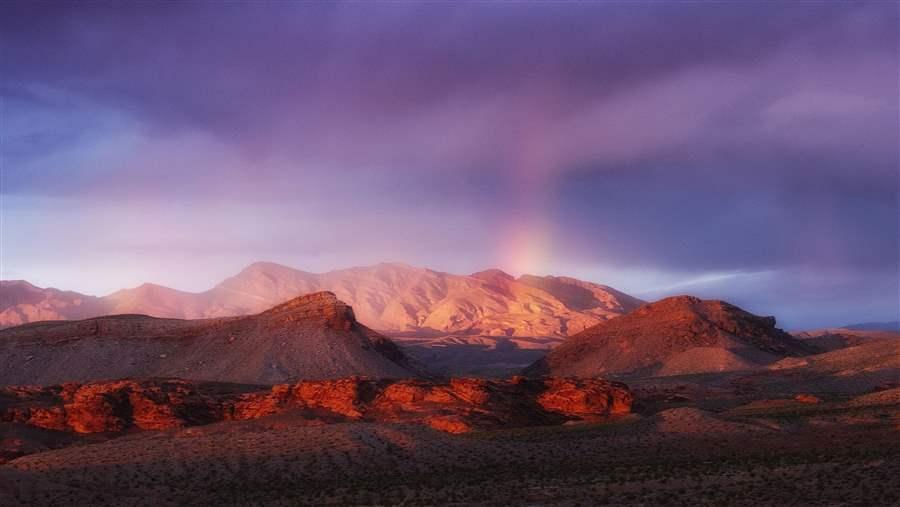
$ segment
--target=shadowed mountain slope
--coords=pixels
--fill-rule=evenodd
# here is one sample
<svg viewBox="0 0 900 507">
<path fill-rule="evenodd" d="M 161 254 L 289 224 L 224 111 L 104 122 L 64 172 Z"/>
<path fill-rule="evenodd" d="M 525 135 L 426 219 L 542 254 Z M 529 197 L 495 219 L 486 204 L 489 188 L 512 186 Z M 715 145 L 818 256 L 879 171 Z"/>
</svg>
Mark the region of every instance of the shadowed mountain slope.
<svg viewBox="0 0 900 507">
<path fill-rule="evenodd" d="M 417 375 L 405 356 L 393 342 L 357 322 L 352 309 L 327 291 L 299 297 L 256 315 L 202 320 L 161 319 L 140 315 L 116 315 L 77 321 L 34 323 L 0 331 L 0 384 L 43 384 L 123 377 L 178 376 L 189 379 L 268 384 L 298 379 L 323 379 L 359 375 L 374 377 L 408 377 Z"/>
<path fill-rule="evenodd" d="M 530 374 L 590 376 L 605 374 L 628 374 L 648 376 L 663 376 L 722 371 L 747 370 L 770 364 L 784 357 L 808 354 L 812 351 L 802 343 L 776 327 L 774 317 L 758 317 L 723 301 L 706 301 L 687 296 L 678 296 L 645 305 L 622 317 L 601 323 L 568 339 L 526 370 Z"/>
<path fill-rule="evenodd" d="M 867 340 L 860 344 L 810 356 L 785 358 L 769 366 L 767 371 L 758 373 L 751 378 L 756 384 L 764 386 L 768 389 L 792 390 L 810 392 L 840 393 L 844 392 L 859 393 L 877 389 L 893 388 L 900 387 L 900 340 L 893 338 Z"/>
</svg>

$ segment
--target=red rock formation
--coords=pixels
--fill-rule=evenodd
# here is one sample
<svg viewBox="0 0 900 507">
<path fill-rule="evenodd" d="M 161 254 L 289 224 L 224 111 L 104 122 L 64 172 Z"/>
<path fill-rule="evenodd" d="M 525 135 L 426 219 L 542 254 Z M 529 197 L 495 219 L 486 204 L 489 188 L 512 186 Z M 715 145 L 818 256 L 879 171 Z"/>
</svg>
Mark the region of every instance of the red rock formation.
<svg viewBox="0 0 900 507">
<path fill-rule="evenodd" d="M 254 419 L 278 413 L 283 407 L 288 405 L 293 396 L 293 387 L 285 384 L 280 384 L 272 387 L 271 392 L 261 392 L 246 394 L 241 396 L 233 403 L 228 411 L 223 411 L 228 415 L 222 416 L 227 419 L 240 420 Z"/>
<path fill-rule="evenodd" d="M 66 424 L 78 433 L 113 432 L 124 430 L 127 426 L 126 417 L 130 411 L 128 405 L 130 401 L 127 390 L 128 384 L 123 382 L 86 384 L 73 393 L 71 400 L 63 405 L 66 413 Z"/>
<path fill-rule="evenodd" d="M 330 381 L 306 381 L 298 383 L 293 389 L 295 399 L 301 406 L 312 409 L 323 408 L 352 419 L 359 419 L 363 415 L 360 409 L 360 393 L 364 382 L 358 378 L 353 378 Z"/>
<path fill-rule="evenodd" d="M 546 410 L 560 413 L 571 416 L 591 417 L 626 414 L 630 412 L 633 399 L 632 394 L 627 390 L 614 387 L 611 383 L 597 379 L 582 379 L 554 378 L 546 380 L 547 390 L 540 394 L 537 401 Z"/>
<path fill-rule="evenodd" d="M 821 399 L 814 395 L 803 393 L 796 395 L 794 399 L 799 402 L 809 404 L 816 404 L 821 403 Z"/>
<path fill-rule="evenodd" d="M 328 381 L 305 381 L 292 385 L 280 384 L 263 391 L 260 387 L 215 383 L 195 383 L 174 379 L 152 380 L 126 380 L 65 385 L 46 388 L 7 388 L 0 390 L 0 421 L 24 423 L 35 427 L 79 433 L 117 433 L 128 429 L 155 430 L 192 426 L 227 420 L 247 420 L 290 411 L 300 411 L 306 418 L 324 422 L 347 421 L 401 422 L 427 425 L 442 431 L 458 433 L 472 430 L 562 423 L 568 420 L 599 420 L 630 411 L 632 395 L 624 384 L 595 379 L 525 379 L 518 376 L 507 382 L 462 378 L 440 383 L 417 380 L 381 381 L 352 377 Z"/>
<path fill-rule="evenodd" d="M 483 405 L 489 400 L 490 396 L 488 388 L 490 384 L 487 380 L 482 379 L 464 378 L 454 378 L 450 380 L 450 389 L 455 396 L 460 399 L 476 405 Z"/>
<path fill-rule="evenodd" d="M 445 416 L 432 416 L 428 417 L 424 420 L 425 424 L 440 431 L 457 434 L 472 431 L 472 426 L 460 416 L 452 415 L 447 415 Z"/>
<path fill-rule="evenodd" d="M 28 419 L 31 425 L 43 428 L 55 430 L 67 430 L 67 422 L 65 408 L 56 406 L 47 408 L 38 407 L 31 409 Z"/>
</svg>

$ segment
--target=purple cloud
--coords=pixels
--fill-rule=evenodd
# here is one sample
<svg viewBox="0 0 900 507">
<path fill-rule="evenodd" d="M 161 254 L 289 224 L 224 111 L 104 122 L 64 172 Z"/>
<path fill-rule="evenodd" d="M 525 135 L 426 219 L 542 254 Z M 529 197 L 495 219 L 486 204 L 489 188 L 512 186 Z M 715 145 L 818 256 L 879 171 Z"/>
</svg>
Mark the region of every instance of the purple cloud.
<svg viewBox="0 0 900 507">
<path fill-rule="evenodd" d="M 98 273 L 113 262 L 128 280 L 143 278 L 194 288 L 264 256 L 313 270 L 394 258 L 460 272 L 498 263 L 510 270 L 563 273 L 664 272 L 668 287 L 700 278 L 721 280 L 714 290 L 764 308 L 781 281 L 814 271 L 826 278 L 818 286 L 803 276 L 807 300 L 823 301 L 821 313 L 796 309 L 796 322 L 815 324 L 840 305 L 862 309 L 861 298 L 878 300 L 886 321 L 899 305 L 897 284 L 871 281 L 898 279 L 898 19 L 896 5 L 884 2 L 752 3 L 416 4 L 316 3 L 45 3 L 12 1 L 0 5 L 0 91 L 3 97 L 4 270 L 49 279 L 65 250 L 84 275 L 71 278 L 72 287 L 104 291 L 125 284 Z M 219 253 L 221 260 L 202 274 L 166 278 L 160 251 L 169 263 L 201 264 L 195 259 Z M 720 273 L 787 273 L 755 283 L 752 293 L 730 286 Z M 96 242 L 71 252 L 55 237 L 95 237 Z M 624 280 L 623 290 L 655 291 L 636 274 Z M 792 315 L 791 303 L 780 300 L 767 312 Z M 817 287 L 833 295 L 821 300 Z"/>
</svg>

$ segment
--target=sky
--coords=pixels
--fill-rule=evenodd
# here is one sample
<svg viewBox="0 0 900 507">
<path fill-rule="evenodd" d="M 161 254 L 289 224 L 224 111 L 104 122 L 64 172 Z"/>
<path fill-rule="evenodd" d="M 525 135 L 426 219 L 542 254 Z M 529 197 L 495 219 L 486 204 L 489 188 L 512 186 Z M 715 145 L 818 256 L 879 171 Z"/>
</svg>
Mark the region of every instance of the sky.
<svg viewBox="0 0 900 507">
<path fill-rule="evenodd" d="M 254 261 L 267 260 L 314 272 L 395 260 L 459 274 L 495 267 L 514 273 L 567 275 L 607 284 L 646 299 L 686 293 L 728 300 L 757 313 L 776 315 L 785 328 L 803 328 L 900 319 L 900 170 L 898 166 L 898 4 L 891 2 L 516 2 L 512 3 L 314 2 L 7 2 L 0 4 L 0 277 L 100 295 L 149 281 L 193 292 L 209 288 Z"/>
</svg>

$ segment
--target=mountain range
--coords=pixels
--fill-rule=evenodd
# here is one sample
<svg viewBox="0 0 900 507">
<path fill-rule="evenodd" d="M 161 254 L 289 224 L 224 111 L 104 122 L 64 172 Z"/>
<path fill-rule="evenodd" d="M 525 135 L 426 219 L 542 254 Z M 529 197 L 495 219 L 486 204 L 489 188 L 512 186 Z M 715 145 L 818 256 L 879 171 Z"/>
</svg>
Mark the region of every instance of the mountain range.
<svg viewBox="0 0 900 507">
<path fill-rule="evenodd" d="M 644 302 L 607 286 L 565 277 L 524 275 L 517 278 L 496 269 L 465 275 L 455 275 L 399 263 L 386 263 L 313 274 L 270 262 L 257 262 L 207 291 L 196 294 L 149 283 L 102 297 L 87 296 L 75 292 L 38 288 L 25 281 L 3 281 L 0 285 L 0 328 L 43 320 L 66 320 L 116 314 L 143 314 L 161 318 L 194 319 L 225 317 L 257 313 L 303 294 L 329 290 L 351 306 L 360 322 L 373 329 L 392 334 L 439 335 L 539 336 L 564 337 L 637 308 Z"/>
<path fill-rule="evenodd" d="M 889 331 L 900 332 L 900 321 L 889 321 L 887 322 L 873 322 L 859 323 L 843 326 L 843 329 L 866 331 Z"/>
<path fill-rule="evenodd" d="M 109 305 L 101 298 L 86 295 L 71 291 L 64 291 L 53 288 L 40 288 L 22 280 L 2 280 L 0 284 L 0 327 L 8 327 L 36 321 L 51 320 L 81 319 L 105 314 Z"/>
</svg>

